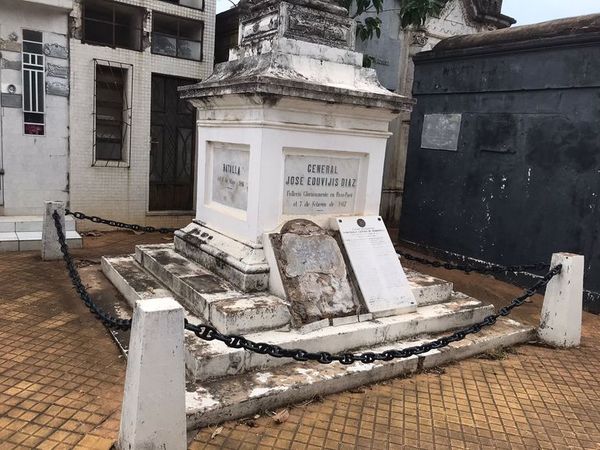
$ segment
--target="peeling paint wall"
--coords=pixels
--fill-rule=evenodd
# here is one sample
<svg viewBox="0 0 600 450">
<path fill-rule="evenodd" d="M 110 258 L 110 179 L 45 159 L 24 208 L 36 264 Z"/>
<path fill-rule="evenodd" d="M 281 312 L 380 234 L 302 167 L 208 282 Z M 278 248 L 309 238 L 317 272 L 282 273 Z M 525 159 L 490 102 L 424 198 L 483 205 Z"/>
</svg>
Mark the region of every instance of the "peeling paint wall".
<svg viewBox="0 0 600 450">
<path fill-rule="evenodd" d="M 404 200 L 401 223 L 401 239 L 471 258 L 502 264 L 549 262 L 552 253 L 562 251 L 584 254 L 586 258 L 585 309 L 600 313 L 600 133 L 600 38 L 589 33 L 578 40 L 573 37 L 544 41 L 492 45 L 477 52 L 473 49 L 454 50 L 450 58 L 444 52 L 421 54 L 416 60 L 414 95 L 418 101 L 412 116 Z M 425 117 L 432 114 L 461 114 L 457 151 L 425 148 L 422 143 Z"/>
<path fill-rule="evenodd" d="M 0 164 L 5 173 L 3 177 L 3 208 L 0 204 L 0 215 L 29 215 L 42 214 L 45 200 L 68 200 L 69 83 L 67 76 L 69 69 L 67 31 L 68 11 L 23 2 L 18 0 L 0 0 L 0 119 L 2 123 L 0 129 Z M 46 99 L 45 136 L 24 135 L 22 100 L 22 73 L 21 69 L 22 29 L 41 31 L 43 35 L 46 70 Z M 10 84 L 17 90 L 13 93 L 9 91 Z"/>
</svg>

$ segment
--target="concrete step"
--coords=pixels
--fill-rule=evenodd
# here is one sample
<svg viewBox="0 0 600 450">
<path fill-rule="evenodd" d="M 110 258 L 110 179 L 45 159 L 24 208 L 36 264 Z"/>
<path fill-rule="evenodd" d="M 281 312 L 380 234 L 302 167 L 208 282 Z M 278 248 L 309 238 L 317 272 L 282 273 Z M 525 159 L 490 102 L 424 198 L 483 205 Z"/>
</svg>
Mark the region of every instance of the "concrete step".
<svg viewBox="0 0 600 450">
<path fill-rule="evenodd" d="M 42 231 L 13 231 L 11 232 L 0 232 L 0 252 L 25 251 L 41 251 Z M 67 230 L 66 235 L 67 245 L 71 248 L 81 248 L 83 244 L 81 236 L 75 231 Z"/>
<path fill-rule="evenodd" d="M 0 252 L 41 250 L 41 240 L 43 225 L 43 216 L 0 216 Z M 74 218 L 71 216 L 65 216 L 65 227 L 67 240 L 67 244 L 72 248 L 82 248 L 82 238 L 76 231 Z"/>
<path fill-rule="evenodd" d="M 237 289 L 232 285 L 186 257 L 176 252 L 172 244 L 137 246 L 135 255 L 136 261 L 182 299 L 183 304 L 192 314 L 207 318 L 224 333 L 248 333 L 262 328 L 273 329 L 285 326 L 291 320 L 286 302 L 272 295 L 266 294 L 262 295 L 258 294 L 250 295 Z M 412 271 L 407 271 L 407 275 L 419 307 L 444 302 L 450 298 L 453 287 L 453 283 Z"/>
<path fill-rule="evenodd" d="M 292 362 L 273 369 L 259 371 L 188 385 L 186 395 L 186 409 L 188 429 L 192 429 L 212 425 L 293 404 L 321 395 L 334 393 L 408 374 L 497 349 L 525 342 L 533 338 L 534 332 L 532 328 L 524 326 L 511 320 L 501 319 L 496 325 L 466 339 L 439 350 L 433 350 L 425 354 L 401 360 L 368 364 L 357 363 L 349 366 L 333 363 L 329 365 L 322 365 L 311 362 Z M 393 348 L 397 349 L 417 345 L 435 339 L 437 335 L 422 336 L 417 340 L 396 342 L 377 348 L 366 348 L 365 350 L 379 352 Z"/>
<path fill-rule="evenodd" d="M 102 270 L 104 274 L 124 297 L 131 308 L 135 308 L 135 303 L 139 300 L 155 298 L 173 297 L 181 303 L 180 299 L 148 272 L 141 267 L 132 255 L 112 257 L 102 257 L 101 264 Z"/>
<path fill-rule="evenodd" d="M 493 313 L 494 309 L 492 305 L 484 305 L 480 301 L 459 293 L 453 293 L 451 299 L 445 303 L 418 307 L 417 312 L 336 326 L 330 326 L 303 334 L 299 330 L 261 332 L 244 336 L 256 342 L 265 342 L 278 345 L 284 348 L 302 348 L 309 351 L 326 351 L 334 353 L 365 347 L 381 345 L 418 335 L 442 332 L 450 329 L 467 326 L 480 321 L 488 315 Z M 199 381 L 229 375 L 239 374 L 260 368 L 272 367 L 284 364 L 285 360 L 273 358 L 269 356 L 249 353 L 241 349 L 232 349 L 217 341 L 206 342 L 198 339 L 190 332 L 186 332 L 186 363 L 191 379 Z"/>
<path fill-rule="evenodd" d="M 141 246 L 136 250 L 137 257 L 102 258 L 103 271 L 132 306 L 136 300 L 172 296 L 185 307 L 189 314 L 210 322 L 222 332 L 229 334 L 235 333 L 244 334 L 263 329 L 268 330 L 283 327 L 289 323 L 290 315 L 287 303 L 272 295 L 251 294 L 240 292 L 228 283 L 174 251 L 172 245 L 159 245 L 157 246 Z"/>
<path fill-rule="evenodd" d="M 9 232 L 41 232 L 43 228 L 43 216 L 0 216 L 0 233 Z M 65 227 L 66 231 L 76 231 L 74 216 L 65 216 Z"/>
<path fill-rule="evenodd" d="M 453 283 L 445 280 L 405 268 L 405 272 L 418 306 L 424 306 L 441 303 L 449 300 L 453 292 Z"/>
</svg>

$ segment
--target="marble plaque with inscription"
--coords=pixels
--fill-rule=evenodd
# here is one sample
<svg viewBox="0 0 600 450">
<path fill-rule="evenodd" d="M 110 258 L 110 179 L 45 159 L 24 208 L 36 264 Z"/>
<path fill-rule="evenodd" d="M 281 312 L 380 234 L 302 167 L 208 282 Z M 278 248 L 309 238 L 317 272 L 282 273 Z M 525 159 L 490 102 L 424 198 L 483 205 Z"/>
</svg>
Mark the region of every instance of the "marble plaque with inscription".
<svg viewBox="0 0 600 450">
<path fill-rule="evenodd" d="M 376 216 L 366 216 L 364 217 L 341 217 L 336 219 L 339 227 L 341 237 L 360 289 L 367 307 L 374 316 L 379 317 L 416 311 L 416 301 L 386 228 L 382 219 Z"/>
<path fill-rule="evenodd" d="M 248 192 L 249 151 L 244 148 L 245 146 L 223 143 L 213 143 L 212 148 L 212 201 L 234 208 L 242 210 L 247 210 Z"/>
<path fill-rule="evenodd" d="M 462 114 L 426 114 L 424 118 L 421 147 L 427 149 L 453 151 L 457 151 L 462 119 Z"/>
<path fill-rule="evenodd" d="M 345 214 L 354 213 L 359 180 L 360 157 L 349 158 L 303 155 L 286 155 L 285 160 L 283 195 L 283 214 L 317 215 L 322 214 Z"/>
</svg>

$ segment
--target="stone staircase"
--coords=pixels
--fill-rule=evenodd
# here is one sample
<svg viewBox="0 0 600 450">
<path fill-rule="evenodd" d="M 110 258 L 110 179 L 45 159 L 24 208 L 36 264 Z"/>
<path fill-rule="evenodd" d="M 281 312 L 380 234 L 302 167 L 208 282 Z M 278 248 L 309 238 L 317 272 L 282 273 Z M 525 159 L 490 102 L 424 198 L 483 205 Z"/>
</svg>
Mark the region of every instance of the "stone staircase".
<svg viewBox="0 0 600 450">
<path fill-rule="evenodd" d="M 185 307 L 188 320 L 193 323 L 210 323 L 224 334 L 241 334 L 254 341 L 275 344 L 285 348 L 300 348 L 310 351 L 345 352 L 376 352 L 419 344 L 480 321 L 494 312 L 494 308 L 464 294 L 455 292 L 450 282 L 408 270 L 407 275 L 418 305 L 417 312 L 375 319 L 368 314 L 330 320 L 329 325 L 319 328 L 289 329 L 290 315 L 286 301 L 267 293 L 248 294 L 236 290 L 231 284 L 176 252 L 172 244 L 138 246 L 134 255 L 102 259 L 102 270 L 133 308 L 136 301 L 152 298 L 173 297 Z M 188 331 L 185 337 L 185 352 L 187 376 L 187 410 L 189 427 L 205 426 L 314 397 L 343 390 L 424 369 L 479 353 L 529 340 L 533 337 L 533 328 L 502 318 L 495 327 L 444 348 L 402 360 L 345 366 L 338 364 L 323 365 L 279 359 L 228 347 L 217 341 L 202 341 Z"/>
<path fill-rule="evenodd" d="M 0 252 L 41 250 L 41 245 L 43 222 L 43 217 L 39 216 L 0 216 Z M 82 248 L 82 238 L 76 231 L 74 218 L 70 216 L 65 216 L 65 224 L 67 243 L 70 248 Z"/>
</svg>

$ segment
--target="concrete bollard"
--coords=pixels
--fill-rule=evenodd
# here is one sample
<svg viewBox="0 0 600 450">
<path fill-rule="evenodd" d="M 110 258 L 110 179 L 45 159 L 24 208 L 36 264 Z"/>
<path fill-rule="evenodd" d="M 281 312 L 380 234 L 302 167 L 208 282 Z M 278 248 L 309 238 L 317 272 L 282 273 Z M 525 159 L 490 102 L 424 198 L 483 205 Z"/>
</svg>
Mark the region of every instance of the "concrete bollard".
<svg viewBox="0 0 600 450">
<path fill-rule="evenodd" d="M 42 260 L 48 261 L 53 260 L 58 260 L 63 258 L 59 242 L 53 215 L 54 211 L 57 210 L 61 218 L 62 229 L 65 230 L 65 206 L 63 202 L 55 201 L 47 201 L 45 204 L 45 208 L 42 232 L 41 253 Z"/>
<path fill-rule="evenodd" d="M 117 448 L 123 450 L 153 449 L 178 450 L 187 448 L 185 404 L 185 373 L 183 340 L 184 336 L 184 310 L 172 297 L 137 301 L 132 323 L 119 437 Z"/>
<path fill-rule="evenodd" d="M 579 345 L 581 338 L 584 266 L 584 256 L 567 253 L 557 253 L 552 256 L 551 267 L 562 264 L 562 271 L 550 281 L 546 289 L 541 315 L 541 320 L 538 332 L 539 338 L 545 343 L 559 347 L 573 347 Z"/>
</svg>

